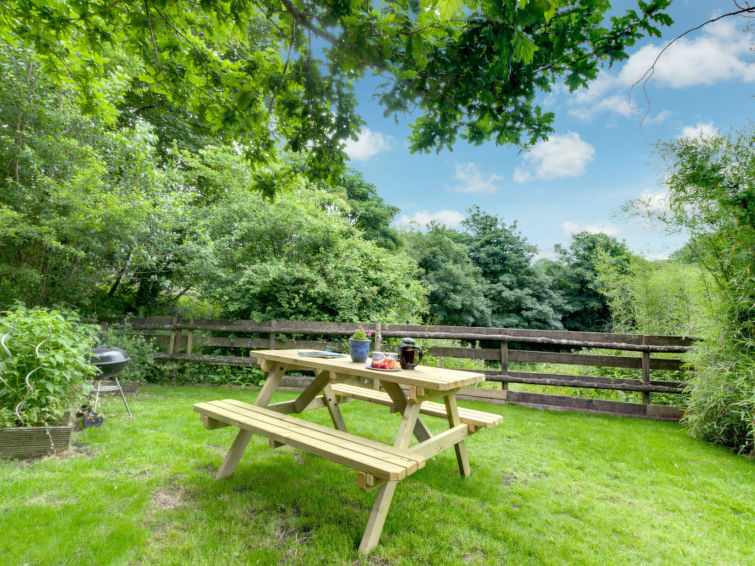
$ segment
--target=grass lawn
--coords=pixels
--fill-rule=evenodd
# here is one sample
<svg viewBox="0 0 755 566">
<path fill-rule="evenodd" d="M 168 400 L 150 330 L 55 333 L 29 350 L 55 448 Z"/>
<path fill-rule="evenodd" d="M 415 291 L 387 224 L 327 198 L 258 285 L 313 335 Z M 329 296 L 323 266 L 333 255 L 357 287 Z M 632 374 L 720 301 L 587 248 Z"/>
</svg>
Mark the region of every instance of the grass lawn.
<svg viewBox="0 0 755 566">
<path fill-rule="evenodd" d="M 235 429 L 205 430 L 192 409 L 193 402 L 232 397 L 252 403 L 257 393 L 217 388 L 149 386 L 129 402 L 135 417 L 130 423 L 121 404 L 109 400 L 104 426 L 82 431 L 74 438 L 75 448 L 67 456 L 31 462 L 0 462 L 0 556 L 3 564 L 664 564 L 755 564 L 755 461 L 689 438 L 677 424 L 462 402 L 466 406 L 503 414 L 503 425 L 476 434 L 467 441 L 472 477 L 461 479 L 451 449 L 399 484 L 378 548 L 366 559 L 356 552 L 376 492 L 360 492 L 355 471 L 286 447 L 272 452 L 264 438 L 254 437 L 233 478 L 214 483 L 213 476 L 233 438 Z M 341 406 L 349 430 L 390 443 L 400 420 L 383 407 L 355 401 Z M 306 413 L 307 418 L 328 425 L 326 409 Z M 444 423 L 426 416 L 431 429 L 441 431 Z M 285 393 L 275 399 L 293 398 L 295 394 Z"/>
</svg>

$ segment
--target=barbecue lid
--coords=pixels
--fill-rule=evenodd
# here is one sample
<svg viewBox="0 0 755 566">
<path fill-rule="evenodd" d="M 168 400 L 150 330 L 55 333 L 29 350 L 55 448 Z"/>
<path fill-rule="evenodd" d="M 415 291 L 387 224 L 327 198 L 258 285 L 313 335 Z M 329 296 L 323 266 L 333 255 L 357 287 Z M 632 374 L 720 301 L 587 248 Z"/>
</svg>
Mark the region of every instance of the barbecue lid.
<svg viewBox="0 0 755 566">
<path fill-rule="evenodd" d="M 91 350 L 87 355 L 87 360 L 91 365 L 98 366 L 103 366 L 120 363 L 127 363 L 131 361 L 130 357 L 128 355 L 123 349 L 116 347 L 106 345 L 102 345 Z"/>
</svg>

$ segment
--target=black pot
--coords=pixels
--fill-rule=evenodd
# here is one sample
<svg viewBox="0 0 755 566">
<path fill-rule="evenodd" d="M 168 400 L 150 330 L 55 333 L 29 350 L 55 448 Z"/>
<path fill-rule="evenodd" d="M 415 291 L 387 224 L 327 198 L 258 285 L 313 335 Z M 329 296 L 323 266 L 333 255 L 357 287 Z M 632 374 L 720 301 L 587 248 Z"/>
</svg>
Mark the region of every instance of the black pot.
<svg viewBox="0 0 755 566">
<path fill-rule="evenodd" d="M 94 366 L 100 368 L 102 374 L 96 377 L 97 379 L 115 377 L 130 363 L 131 359 L 125 351 L 117 347 L 103 345 L 95 348 L 87 354 L 87 361 Z"/>
</svg>

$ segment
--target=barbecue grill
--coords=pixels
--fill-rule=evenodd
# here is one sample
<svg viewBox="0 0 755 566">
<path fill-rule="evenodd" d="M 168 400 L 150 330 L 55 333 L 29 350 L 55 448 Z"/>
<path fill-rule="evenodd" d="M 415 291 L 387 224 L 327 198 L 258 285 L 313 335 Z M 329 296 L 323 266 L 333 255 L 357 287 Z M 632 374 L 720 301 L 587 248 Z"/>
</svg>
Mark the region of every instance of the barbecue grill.
<svg viewBox="0 0 755 566">
<path fill-rule="evenodd" d="M 117 347 L 103 345 L 95 348 L 90 351 L 87 356 L 88 362 L 101 370 L 101 374 L 95 377 L 96 383 L 96 388 L 93 392 L 95 396 L 95 400 L 93 409 L 96 413 L 97 404 L 101 393 L 118 391 L 131 419 L 132 415 L 117 375 L 131 362 L 131 359 L 125 351 Z M 115 381 L 115 385 L 103 385 L 102 380 L 106 378 Z"/>
</svg>

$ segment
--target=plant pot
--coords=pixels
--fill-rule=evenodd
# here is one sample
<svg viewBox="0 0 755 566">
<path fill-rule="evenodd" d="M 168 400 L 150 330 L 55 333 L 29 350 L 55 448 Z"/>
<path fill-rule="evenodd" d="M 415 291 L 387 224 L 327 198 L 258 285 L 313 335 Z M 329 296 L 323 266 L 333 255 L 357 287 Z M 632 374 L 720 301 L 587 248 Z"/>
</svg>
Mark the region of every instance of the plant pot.
<svg viewBox="0 0 755 566">
<path fill-rule="evenodd" d="M 359 340 L 351 338 L 349 339 L 350 351 L 350 355 L 353 362 L 365 362 L 369 354 L 369 351 L 371 340 Z"/>
<path fill-rule="evenodd" d="M 69 449 L 73 430 L 71 416 L 68 412 L 63 420 L 69 424 L 59 426 L 37 427 L 24 427 L 0 428 L 0 457 L 20 459 L 37 458 Z"/>
</svg>

